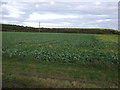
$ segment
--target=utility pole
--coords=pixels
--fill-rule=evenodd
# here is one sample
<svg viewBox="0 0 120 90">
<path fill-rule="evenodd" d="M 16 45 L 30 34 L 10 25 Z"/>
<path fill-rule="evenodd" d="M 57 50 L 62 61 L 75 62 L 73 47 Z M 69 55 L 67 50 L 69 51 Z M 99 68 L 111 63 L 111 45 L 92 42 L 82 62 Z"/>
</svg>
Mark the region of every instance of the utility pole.
<svg viewBox="0 0 120 90">
<path fill-rule="evenodd" d="M 39 23 L 39 33 L 40 31 L 40 21 Z"/>
</svg>

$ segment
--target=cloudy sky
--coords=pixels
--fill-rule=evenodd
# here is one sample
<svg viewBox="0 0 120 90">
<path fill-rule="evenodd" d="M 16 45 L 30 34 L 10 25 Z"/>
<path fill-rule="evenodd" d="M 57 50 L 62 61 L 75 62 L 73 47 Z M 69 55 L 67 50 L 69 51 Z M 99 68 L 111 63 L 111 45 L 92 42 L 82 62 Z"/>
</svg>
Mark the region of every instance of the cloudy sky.
<svg viewBox="0 0 120 90">
<path fill-rule="evenodd" d="M 18 2 L 14 0 L 12 2 L 5 0 L 3 1 L 1 1 L 1 9 L 2 15 L 1 13 L 0 17 L 2 17 L 2 22 L 0 23 L 11 24 L 15 24 L 27 26 L 37 27 L 39 26 L 39 22 L 41 22 L 41 27 L 52 27 L 77 28 L 107 28 L 118 29 L 118 2 L 101 2 L 96 1 L 90 2 L 77 1 L 71 0 L 73 1 L 68 2 L 69 0 L 64 1 L 56 0 L 53 1 L 49 0 L 44 0 L 36 2 L 30 2 L 32 1 L 27 2 L 21 1 Z"/>
</svg>

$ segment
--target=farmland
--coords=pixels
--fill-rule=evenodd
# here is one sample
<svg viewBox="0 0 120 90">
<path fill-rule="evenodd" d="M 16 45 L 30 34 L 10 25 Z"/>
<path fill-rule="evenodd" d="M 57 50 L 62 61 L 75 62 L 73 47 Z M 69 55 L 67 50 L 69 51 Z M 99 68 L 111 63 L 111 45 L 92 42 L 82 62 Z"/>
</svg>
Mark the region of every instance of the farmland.
<svg viewBox="0 0 120 90">
<path fill-rule="evenodd" d="M 3 87 L 39 87 L 37 88 L 46 87 L 50 88 L 65 87 L 69 87 L 73 88 L 75 87 L 82 88 L 80 87 L 86 88 L 86 87 L 90 88 L 99 87 L 118 87 L 118 66 L 119 62 L 118 57 L 118 36 L 120 35 L 111 35 L 83 34 L 53 33 L 49 33 L 17 32 L 3 32 L 2 52 L 3 60 Z"/>
</svg>

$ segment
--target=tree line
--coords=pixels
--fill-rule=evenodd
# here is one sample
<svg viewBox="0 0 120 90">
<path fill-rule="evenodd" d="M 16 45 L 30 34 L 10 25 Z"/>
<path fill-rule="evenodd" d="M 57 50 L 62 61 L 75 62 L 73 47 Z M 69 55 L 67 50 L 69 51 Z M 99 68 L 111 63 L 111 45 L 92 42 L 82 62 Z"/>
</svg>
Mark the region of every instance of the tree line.
<svg viewBox="0 0 120 90">
<path fill-rule="evenodd" d="M 120 34 L 120 31 L 114 30 L 115 29 L 110 29 L 96 28 L 38 28 L 23 26 L 17 25 L 3 24 L 2 25 L 2 31 L 5 32 L 42 32 L 57 33 L 81 33 L 96 34 Z"/>
</svg>

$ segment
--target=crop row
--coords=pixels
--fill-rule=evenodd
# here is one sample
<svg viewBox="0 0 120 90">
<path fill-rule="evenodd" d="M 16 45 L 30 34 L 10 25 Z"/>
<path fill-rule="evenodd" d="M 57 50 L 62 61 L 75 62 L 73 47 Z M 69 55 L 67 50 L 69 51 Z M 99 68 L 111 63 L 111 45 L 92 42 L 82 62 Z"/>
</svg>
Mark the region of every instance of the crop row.
<svg viewBox="0 0 120 90">
<path fill-rule="evenodd" d="M 96 52 L 98 53 L 92 52 L 88 52 L 82 51 L 80 52 L 79 50 L 79 53 L 75 51 L 70 52 L 68 51 L 69 52 L 65 51 L 55 51 L 45 50 L 41 51 L 39 50 L 29 51 L 19 50 L 21 51 L 14 49 L 3 49 L 2 51 L 3 55 L 8 55 L 10 57 L 14 57 L 27 58 L 31 58 L 37 60 L 52 61 L 57 61 L 67 63 L 79 63 L 94 62 L 105 62 L 113 64 L 117 64 L 119 63 L 118 58 L 118 57 L 117 53 L 106 53 Z"/>
<path fill-rule="evenodd" d="M 98 35 L 91 35 L 77 34 L 44 34 L 24 33 L 5 33 L 6 37 L 3 38 L 3 44 L 2 51 L 3 55 L 6 55 L 12 58 L 12 57 L 14 58 L 15 57 L 23 59 L 31 59 L 41 61 L 51 61 L 67 63 L 92 63 L 97 62 L 115 64 L 119 64 L 118 55 L 118 43 L 116 42 L 110 42 L 112 41 L 110 39 L 104 38 L 103 37 L 104 41 L 101 40 L 101 35 L 99 40 L 99 38 L 96 39 L 96 36 L 98 37 Z M 109 38 L 113 39 L 114 38 L 118 36 L 109 36 Z M 108 41 L 109 39 L 110 41 Z"/>
</svg>

